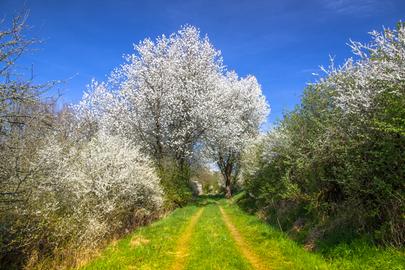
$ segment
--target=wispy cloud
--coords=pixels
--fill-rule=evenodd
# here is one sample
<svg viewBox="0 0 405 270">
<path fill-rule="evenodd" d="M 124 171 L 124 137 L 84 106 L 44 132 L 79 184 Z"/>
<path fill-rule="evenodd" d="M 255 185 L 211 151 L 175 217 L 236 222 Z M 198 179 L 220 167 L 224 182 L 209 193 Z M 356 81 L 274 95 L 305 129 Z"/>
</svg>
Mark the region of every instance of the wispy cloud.
<svg viewBox="0 0 405 270">
<path fill-rule="evenodd" d="M 382 0 L 321 0 L 322 5 L 327 9 L 335 12 L 339 14 L 350 15 L 354 14 L 358 16 L 370 16 L 377 13 L 390 7 L 392 3 L 388 0 L 380 1 Z"/>
</svg>

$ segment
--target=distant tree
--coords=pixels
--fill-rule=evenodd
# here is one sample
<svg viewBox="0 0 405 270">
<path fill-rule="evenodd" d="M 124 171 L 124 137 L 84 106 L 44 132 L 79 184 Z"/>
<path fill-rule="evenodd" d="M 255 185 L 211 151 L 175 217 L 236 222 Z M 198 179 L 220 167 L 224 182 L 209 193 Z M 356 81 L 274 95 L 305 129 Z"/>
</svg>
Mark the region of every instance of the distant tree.
<svg viewBox="0 0 405 270">
<path fill-rule="evenodd" d="M 218 108 L 216 113 L 215 122 L 210 128 L 206 134 L 205 140 L 208 154 L 217 164 L 224 179 L 226 192 L 225 195 L 229 198 L 232 194 L 232 184 L 237 178 L 240 167 L 240 160 L 241 154 L 248 142 L 257 136 L 261 125 L 265 121 L 269 111 L 269 107 L 263 94 L 260 86 L 254 76 L 248 76 L 245 78 L 239 78 L 235 72 L 229 72 L 218 81 L 220 96 Z"/>
</svg>

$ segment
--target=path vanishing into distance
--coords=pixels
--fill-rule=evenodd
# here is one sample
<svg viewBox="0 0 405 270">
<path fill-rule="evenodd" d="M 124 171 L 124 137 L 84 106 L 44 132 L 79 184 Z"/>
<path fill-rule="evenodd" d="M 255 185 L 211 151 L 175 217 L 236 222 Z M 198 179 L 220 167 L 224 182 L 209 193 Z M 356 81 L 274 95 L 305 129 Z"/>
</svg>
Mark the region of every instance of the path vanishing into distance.
<svg viewBox="0 0 405 270">
<path fill-rule="evenodd" d="M 202 270 L 217 269 L 253 270 L 276 269 L 346 269 L 345 265 L 328 262 L 318 254 L 309 252 L 297 244 L 280 231 L 266 224 L 255 216 L 246 213 L 230 200 L 208 198 L 204 198 L 191 205 L 177 209 L 168 216 L 148 226 L 139 228 L 126 237 L 111 244 L 96 258 L 79 269 L 156 269 L 185 270 L 198 269 Z"/>
</svg>

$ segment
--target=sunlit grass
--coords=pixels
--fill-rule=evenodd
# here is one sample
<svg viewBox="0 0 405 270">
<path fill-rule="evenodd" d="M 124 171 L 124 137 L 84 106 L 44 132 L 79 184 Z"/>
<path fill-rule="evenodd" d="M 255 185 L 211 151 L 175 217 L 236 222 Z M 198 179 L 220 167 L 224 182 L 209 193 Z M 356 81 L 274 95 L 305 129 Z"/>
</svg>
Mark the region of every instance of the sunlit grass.
<svg viewBox="0 0 405 270">
<path fill-rule="evenodd" d="M 100 257 L 81 269 L 159 269 L 167 269 L 171 264 L 174 258 L 173 255 L 175 251 L 177 240 L 187 224 L 192 215 L 199 209 L 195 206 L 189 206 L 174 211 L 171 215 L 149 226 L 141 228 L 114 244 L 112 244 L 104 251 Z"/>
<path fill-rule="evenodd" d="M 264 223 L 256 217 L 247 214 L 234 205 L 230 205 L 224 204 L 224 208 L 230 216 L 233 223 L 244 237 L 250 247 L 258 256 L 264 260 L 266 265 L 270 265 L 272 269 L 329 269 L 327 263 L 323 260 L 321 256 L 308 252 L 291 240 L 285 235 L 268 225 Z"/>
<path fill-rule="evenodd" d="M 210 204 L 205 207 L 205 211 L 201 217 L 200 221 L 197 225 L 192 239 L 192 243 L 190 249 L 189 261 L 185 269 L 191 270 L 198 269 L 203 270 L 218 269 L 243 270 L 252 269 L 246 259 L 241 255 L 236 246 L 222 219 L 219 207 L 215 204 Z"/>
<path fill-rule="evenodd" d="M 370 270 L 374 269 L 383 270 L 401 270 L 405 269 L 405 254 L 403 250 L 401 251 L 397 249 L 377 247 L 365 240 L 358 239 L 349 244 L 345 243 L 330 247 L 328 251 L 323 253 L 324 257 L 332 261 L 335 269 L 359 269 Z"/>
<path fill-rule="evenodd" d="M 351 244 L 332 245 L 324 248 L 322 253 L 310 252 L 306 250 L 299 244 L 289 238 L 287 234 L 265 223 L 254 215 L 249 215 L 231 201 L 215 198 L 205 198 L 198 200 L 195 204 L 176 210 L 169 216 L 149 226 L 141 228 L 121 240 L 111 244 L 99 257 L 81 269 L 170 269 L 174 262 L 178 241 L 192 217 L 198 209 L 205 208 L 192 231 L 191 240 L 188 244 L 184 268 L 188 270 L 197 269 L 247 269 L 253 269 L 250 263 L 241 253 L 224 222 L 218 206 L 222 206 L 233 224 L 245 240 L 247 248 L 261 259 L 263 264 L 272 269 L 383 269 L 404 270 L 405 260 L 404 253 L 394 249 L 378 248 L 364 241 L 356 241 Z"/>
<path fill-rule="evenodd" d="M 405 254 L 397 249 L 376 247 L 365 240 L 361 240 L 355 241 L 350 244 L 341 244 L 328 247 L 327 252 L 325 251 L 326 247 L 323 248 L 324 252 L 312 252 L 306 251 L 303 247 L 292 240 L 284 233 L 273 227 L 265 223 L 253 215 L 248 215 L 242 210 L 232 204 L 225 204 L 224 208 L 228 211 L 235 225 L 245 237 L 254 251 L 264 260 L 272 261 L 273 269 L 344 269 L 352 270 L 363 269 L 389 269 L 398 270 L 405 269 Z"/>
</svg>

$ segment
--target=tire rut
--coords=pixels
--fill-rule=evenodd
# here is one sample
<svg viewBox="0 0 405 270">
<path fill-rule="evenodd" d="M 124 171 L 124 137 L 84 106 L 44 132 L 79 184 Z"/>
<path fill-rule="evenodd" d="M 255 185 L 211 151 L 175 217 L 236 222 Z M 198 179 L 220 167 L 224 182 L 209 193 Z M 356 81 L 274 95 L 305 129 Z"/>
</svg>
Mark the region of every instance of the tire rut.
<svg viewBox="0 0 405 270">
<path fill-rule="evenodd" d="M 222 207 L 219 207 L 224 221 L 234 240 L 238 248 L 243 255 L 249 262 L 254 269 L 257 270 L 270 270 L 270 268 L 265 266 L 262 262 L 260 258 L 249 248 L 244 238 L 233 224 L 229 217 L 226 213 Z"/>
<path fill-rule="evenodd" d="M 188 255 L 189 255 L 189 249 L 191 237 L 194 229 L 198 221 L 204 210 L 204 208 L 202 208 L 197 211 L 197 213 L 192 216 L 189 223 L 182 234 L 178 240 L 175 255 L 175 259 L 170 269 L 175 270 L 180 270 L 184 269 Z"/>
</svg>

